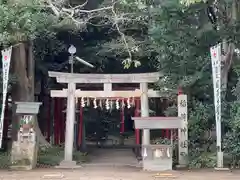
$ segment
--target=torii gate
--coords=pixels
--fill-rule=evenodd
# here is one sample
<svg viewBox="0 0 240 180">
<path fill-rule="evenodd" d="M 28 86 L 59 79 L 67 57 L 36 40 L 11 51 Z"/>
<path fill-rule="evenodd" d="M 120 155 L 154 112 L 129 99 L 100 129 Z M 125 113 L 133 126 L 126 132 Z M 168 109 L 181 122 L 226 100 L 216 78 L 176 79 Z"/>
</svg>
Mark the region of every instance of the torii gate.
<svg viewBox="0 0 240 180">
<path fill-rule="evenodd" d="M 133 98 L 131 100 L 131 101 L 137 98 L 141 97 L 141 91 L 140 89 L 136 89 L 133 91 L 112 91 L 109 93 L 108 93 L 105 91 L 82 91 L 79 89 L 78 88 L 75 92 L 75 98 L 93 98 L 94 100 L 99 99 L 108 99 L 112 101 L 113 100 L 119 100 L 119 102 L 122 102 L 123 99 L 129 99 L 130 101 L 129 97 Z M 50 96 L 53 97 L 63 97 L 67 98 L 68 90 L 69 89 L 64 89 L 60 90 L 51 90 Z M 160 95 L 158 91 L 154 91 L 153 89 L 149 89 L 147 95 L 148 93 L 148 98 L 155 98 L 160 97 Z M 138 129 L 135 129 L 136 143 L 136 144 L 140 144 L 140 134 Z M 83 142 L 82 141 L 82 121 L 80 118 L 80 139 L 79 143 Z M 122 120 L 121 125 L 121 132 L 124 132 L 124 123 Z M 82 109 L 80 109 L 80 114 L 82 114 Z"/>
<path fill-rule="evenodd" d="M 69 73 L 55 72 L 49 71 L 49 77 L 55 77 L 58 83 L 68 83 L 68 90 L 58 91 L 52 91 L 51 94 L 52 97 L 67 97 L 67 111 L 66 115 L 67 119 L 66 122 L 65 143 L 65 147 L 64 160 L 60 164 L 60 166 L 68 167 L 72 167 L 77 164 L 72 160 L 73 146 L 74 133 L 75 111 L 75 99 L 76 97 L 111 98 L 111 97 L 122 98 L 141 97 L 141 117 L 149 117 L 149 110 L 148 97 L 158 97 L 161 95 L 157 92 L 152 90 L 148 90 L 148 83 L 152 83 L 157 82 L 160 76 L 163 76 L 158 72 L 150 73 L 128 74 L 83 74 Z M 140 83 L 140 90 L 130 91 L 112 91 L 112 83 Z M 86 83 L 91 84 L 96 83 L 100 83 L 104 84 L 104 91 L 84 91 L 76 90 L 76 83 Z M 146 129 L 147 130 L 143 130 L 143 138 L 142 142 L 146 145 L 150 144 L 150 131 Z"/>
</svg>

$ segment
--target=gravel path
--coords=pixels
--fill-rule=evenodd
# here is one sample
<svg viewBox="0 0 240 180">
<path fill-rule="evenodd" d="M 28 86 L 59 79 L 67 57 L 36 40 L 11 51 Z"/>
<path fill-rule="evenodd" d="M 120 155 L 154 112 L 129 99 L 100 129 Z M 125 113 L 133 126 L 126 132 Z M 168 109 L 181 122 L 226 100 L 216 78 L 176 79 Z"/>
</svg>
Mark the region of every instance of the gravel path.
<svg viewBox="0 0 240 180">
<path fill-rule="evenodd" d="M 107 167 L 83 167 L 83 168 L 72 170 L 48 169 L 38 169 L 26 172 L 20 171 L 0 171 L 0 180 L 38 180 L 47 179 L 51 180 L 57 179 L 62 180 L 60 179 L 67 180 L 149 180 L 162 179 L 191 180 L 200 180 L 204 179 L 215 180 L 236 180 L 240 178 L 240 171 L 236 171 L 232 172 L 228 171 L 219 171 L 217 172 L 213 170 L 189 171 L 175 171 L 162 173 L 146 172 L 136 168 L 112 167 L 111 168 Z"/>
</svg>

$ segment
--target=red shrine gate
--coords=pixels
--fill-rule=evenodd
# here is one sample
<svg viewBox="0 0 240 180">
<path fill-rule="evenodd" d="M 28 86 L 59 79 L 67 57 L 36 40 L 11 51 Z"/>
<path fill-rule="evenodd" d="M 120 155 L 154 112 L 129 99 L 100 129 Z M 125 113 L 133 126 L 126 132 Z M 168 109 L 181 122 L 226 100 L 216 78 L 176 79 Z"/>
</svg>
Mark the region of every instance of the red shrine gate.
<svg viewBox="0 0 240 180">
<path fill-rule="evenodd" d="M 58 97 L 51 98 L 48 96 L 46 96 L 43 101 L 43 106 L 47 106 L 46 119 L 43 128 L 41 128 L 42 131 L 47 140 L 53 144 L 58 145 L 65 142 L 65 136 L 63 132 L 65 131 L 65 118 L 66 120 L 65 113 L 63 112 L 66 108 L 65 106 L 66 102 L 66 98 L 60 97 L 62 96 Z M 78 133 L 77 133 L 75 141 L 77 141 L 77 145 L 80 146 L 82 140 L 82 136 L 83 128 L 82 130 L 83 120 L 83 107 L 82 107 L 80 102 L 79 101 L 77 109 L 79 110 L 79 120 L 77 124 Z M 134 117 L 140 116 L 140 104 L 141 104 L 139 96 L 142 94 L 138 94 L 138 97 L 136 96 L 133 98 L 135 102 L 135 112 Z M 121 122 L 120 125 L 120 133 L 124 133 L 125 132 L 124 125 L 125 121 L 124 120 L 124 112 L 122 108 L 120 108 L 120 118 L 119 118 Z M 136 140 L 136 144 L 140 144 L 140 135 L 139 130 L 136 130 L 135 133 Z M 169 138 L 170 136 L 170 131 L 168 130 L 163 130 L 162 133 L 162 137 Z M 113 97 L 110 98 L 115 100 L 118 99 L 121 101 L 128 101 L 129 98 Z M 5 138 L 7 135 L 7 131 L 5 130 L 9 128 L 4 128 L 4 134 Z M 135 87 L 131 89 L 127 88 L 128 92 L 139 87 L 133 86 Z M 84 86 L 87 84 L 83 84 L 80 88 L 84 90 Z M 10 124 L 6 122 L 5 125 L 5 126 L 6 127 Z M 160 95 L 156 95 L 156 94 L 151 97 L 157 97 Z M 6 113 L 7 111 L 8 113 L 8 108 L 6 108 Z M 5 122 L 8 119 L 6 118 L 5 118 Z M 41 119 L 40 122 L 42 121 Z"/>
<path fill-rule="evenodd" d="M 84 98 L 92 98 L 94 106 L 94 108 L 97 108 L 97 100 L 100 105 L 102 100 L 104 99 L 106 106 L 107 111 L 109 108 L 109 101 L 111 102 L 117 98 L 116 102 L 116 108 L 119 109 L 119 100 L 123 101 L 120 105 L 125 106 L 124 100 L 126 97 L 129 105 L 130 98 L 141 97 L 141 117 L 149 116 L 149 105 L 148 98 L 155 97 L 160 97 L 158 92 L 148 88 L 148 83 L 155 83 L 160 78 L 161 74 L 157 72 L 153 73 L 127 74 L 81 74 L 69 73 L 53 72 L 49 71 L 49 77 L 57 78 L 56 79 L 58 83 L 68 83 L 68 89 L 58 90 L 51 90 L 51 97 L 64 97 L 68 99 L 67 104 L 67 115 L 66 119 L 67 121 L 66 125 L 67 125 L 65 133 L 65 150 L 66 154 L 65 160 L 71 162 L 72 162 L 72 144 L 74 133 L 73 134 L 76 113 L 75 104 L 75 98 L 81 98 L 81 106 L 84 107 Z M 113 90 L 113 84 L 125 84 L 127 83 L 136 84 L 140 85 L 140 89 L 136 89 L 131 91 Z M 97 91 L 86 91 L 78 89 L 77 84 L 85 84 L 85 86 L 91 84 L 99 84 L 99 82 L 102 86 L 103 90 Z M 150 143 L 150 130 L 143 130 L 143 142 Z M 140 135 L 139 130 L 136 130 L 136 140 L 139 144 Z M 79 131 L 82 135 L 82 121 L 79 121 L 80 127 Z M 124 127 L 124 123 L 121 123 L 121 132 Z"/>
<path fill-rule="evenodd" d="M 65 131 L 65 113 L 63 112 L 66 108 L 64 104 L 66 104 L 66 99 L 57 97 L 51 99 L 48 97 L 48 109 L 48 117 L 46 121 L 47 122 L 48 122 L 44 130 L 44 134 L 48 141 L 50 141 L 51 137 L 53 137 L 51 141 L 54 145 L 59 145 L 63 143 L 64 143 L 64 141 L 65 135 L 61 132 Z M 79 116 L 78 124 L 77 122 L 78 127 L 77 138 L 76 137 L 77 145 L 80 146 L 81 145 L 82 137 L 83 118 L 84 114 L 83 111 L 83 107 L 81 106 L 80 99 L 79 100 L 77 109 L 79 110 L 78 116 Z M 125 122 L 124 111 L 121 107 L 119 110 L 119 120 L 121 125 L 120 127 L 120 131 L 119 133 L 121 134 L 125 132 Z M 135 98 L 135 103 L 134 117 L 140 117 L 140 111 L 141 105 L 140 98 Z M 160 105 L 163 111 L 167 106 L 167 105 L 166 101 L 161 103 L 160 98 L 156 98 L 156 110 L 159 110 Z M 161 137 L 170 139 L 171 134 L 169 129 L 166 129 L 161 131 Z M 140 135 L 139 130 L 136 130 L 135 133 L 136 140 L 136 144 L 140 144 Z M 51 117 L 51 108 L 53 108 L 53 117 Z M 127 105 L 127 100 L 125 97 L 124 101 Z M 49 107 L 50 104 L 53 107 Z"/>
<path fill-rule="evenodd" d="M 53 137 L 53 142 L 51 142 L 55 145 L 58 145 L 65 142 L 64 141 L 65 135 L 61 132 L 65 131 L 65 113 L 63 112 L 66 108 L 64 104 L 67 102 L 64 98 L 53 98 L 49 101 L 54 101 L 49 103 L 54 103 L 53 108 L 54 106 L 53 122 L 49 121 L 44 132 L 44 134 L 48 141 L 50 141 L 52 135 Z M 78 103 L 77 109 L 79 110 L 77 114 L 79 116 L 77 124 L 77 134 L 75 140 L 76 142 L 77 140 L 77 145 L 80 146 L 82 142 L 83 130 L 83 118 L 84 114 L 83 112 L 83 108 L 81 105 L 81 100 L 79 99 L 77 105 Z M 119 108 L 119 110 L 120 132 L 118 133 L 123 134 L 125 131 L 125 117 L 124 110 L 123 108 Z M 134 116 L 136 117 L 140 116 L 140 110 L 139 112 L 140 106 L 140 98 L 135 98 L 135 107 Z M 136 139 L 136 144 L 140 144 L 140 139 L 139 132 L 138 129 L 135 133 Z M 127 103 L 127 99 L 121 99 L 120 102 L 124 101 L 126 105 Z M 50 118 L 51 107 L 47 109 L 49 109 L 49 116 Z M 51 133 L 51 129 L 53 129 L 53 133 Z"/>
<path fill-rule="evenodd" d="M 44 105 L 47 110 L 46 117 L 44 125 L 44 128 L 41 128 L 42 131 L 48 142 L 51 142 L 51 144 L 58 145 L 62 144 L 65 140 L 65 136 L 63 132 L 65 131 L 65 115 L 64 111 L 66 108 L 65 103 L 66 105 L 66 99 L 64 98 L 56 97 L 52 98 L 49 96 L 45 96 L 43 101 Z M 7 139 L 11 116 L 11 109 L 9 109 L 9 104 L 11 104 L 11 102 L 7 97 L 6 105 L 4 123 L 4 128 L 3 135 L 4 139 Z M 76 137 L 77 145 L 80 146 L 81 145 L 82 135 L 83 112 L 83 108 L 80 104 L 80 98 L 79 101 L 77 109 L 79 109 L 79 120 L 77 124 L 78 125 L 77 138 Z M 140 98 L 134 98 L 135 104 L 134 102 L 135 106 L 134 117 L 139 117 L 140 115 Z M 120 134 L 125 132 L 124 125 L 125 121 L 124 120 L 124 112 L 122 108 L 119 109 L 120 113 L 119 121 L 121 121 Z M 170 130 L 166 129 L 167 130 L 162 130 L 161 137 L 170 139 Z M 140 144 L 140 139 L 139 132 L 137 129 L 135 132 L 136 142 L 136 144 Z M 159 105 L 157 102 L 157 106 L 156 110 L 159 110 Z M 165 104 L 161 104 L 160 106 L 165 105 L 163 106 L 167 106 L 166 102 Z M 124 99 L 124 100 L 126 104 L 127 98 Z M 38 96 L 36 96 L 36 99 L 38 99 Z M 161 100 L 157 98 L 156 98 L 156 100 Z M 40 122 L 44 121 L 40 119 Z M 127 88 L 128 90 L 131 88 Z M 161 107 L 164 108 L 166 107 Z"/>
</svg>

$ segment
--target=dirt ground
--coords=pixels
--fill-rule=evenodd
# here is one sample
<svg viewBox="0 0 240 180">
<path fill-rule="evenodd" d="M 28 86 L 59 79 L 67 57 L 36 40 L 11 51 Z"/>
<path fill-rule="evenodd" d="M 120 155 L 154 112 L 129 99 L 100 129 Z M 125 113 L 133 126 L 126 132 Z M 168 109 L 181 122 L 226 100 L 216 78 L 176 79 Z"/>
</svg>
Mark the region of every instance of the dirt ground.
<svg viewBox="0 0 240 180">
<path fill-rule="evenodd" d="M 47 179 L 51 180 L 57 179 L 62 180 L 60 179 L 67 180 L 143 180 L 166 179 L 189 180 L 201 180 L 205 178 L 211 180 L 236 180 L 240 178 L 240 171 L 217 171 L 211 170 L 189 171 L 179 171 L 165 172 L 159 173 L 142 171 L 141 169 L 126 167 L 84 167 L 72 170 L 48 169 L 38 169 L 30 171 L 0 171 L 0 180 L 34 180 Z"/>
</svg>

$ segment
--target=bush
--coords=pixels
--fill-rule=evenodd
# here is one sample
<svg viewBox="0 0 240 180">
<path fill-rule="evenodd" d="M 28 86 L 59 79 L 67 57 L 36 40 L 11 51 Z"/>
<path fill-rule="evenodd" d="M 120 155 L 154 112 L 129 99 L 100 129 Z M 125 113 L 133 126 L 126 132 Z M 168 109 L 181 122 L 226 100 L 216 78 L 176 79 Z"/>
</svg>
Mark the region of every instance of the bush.
<svg viewBox="0 0 240 180">
<path fill-rule="evenodd" d="M 0 169 L 4 169 L 9 167 L 11 161 L 10 160 L 10 153 L 4 152 L 0 152 Z"/>
<path fill-rule="evenodd" d="M 38 155 L 38 162 L 37 160 L 38 166 L 55 166 L 59 165 L 59 163 L 63 160 L 64 156 L 64 148 L 60 147 L 53 146 L 53 147 L 41 150 L 40 151 Z M 79 163 L 88 161 L 86 153 L 82 153 L 78 151 L 75 151 L 73 154 L 73 159 Z"/>
<path fill-rule="evenodd" d="M 224 137 L 223 141 L 223 145 L 224 151 L 228 156 L 228 160 L 232 162 L 228 165 L 230 165 L 233 167 L 239 166 L 240 162 L 240 101 L 235 101 L 231 103 L 230 108 L 230 118 L 232 118 L 228 120 L 227 124 L 229 128 Z"/>
</svg>

